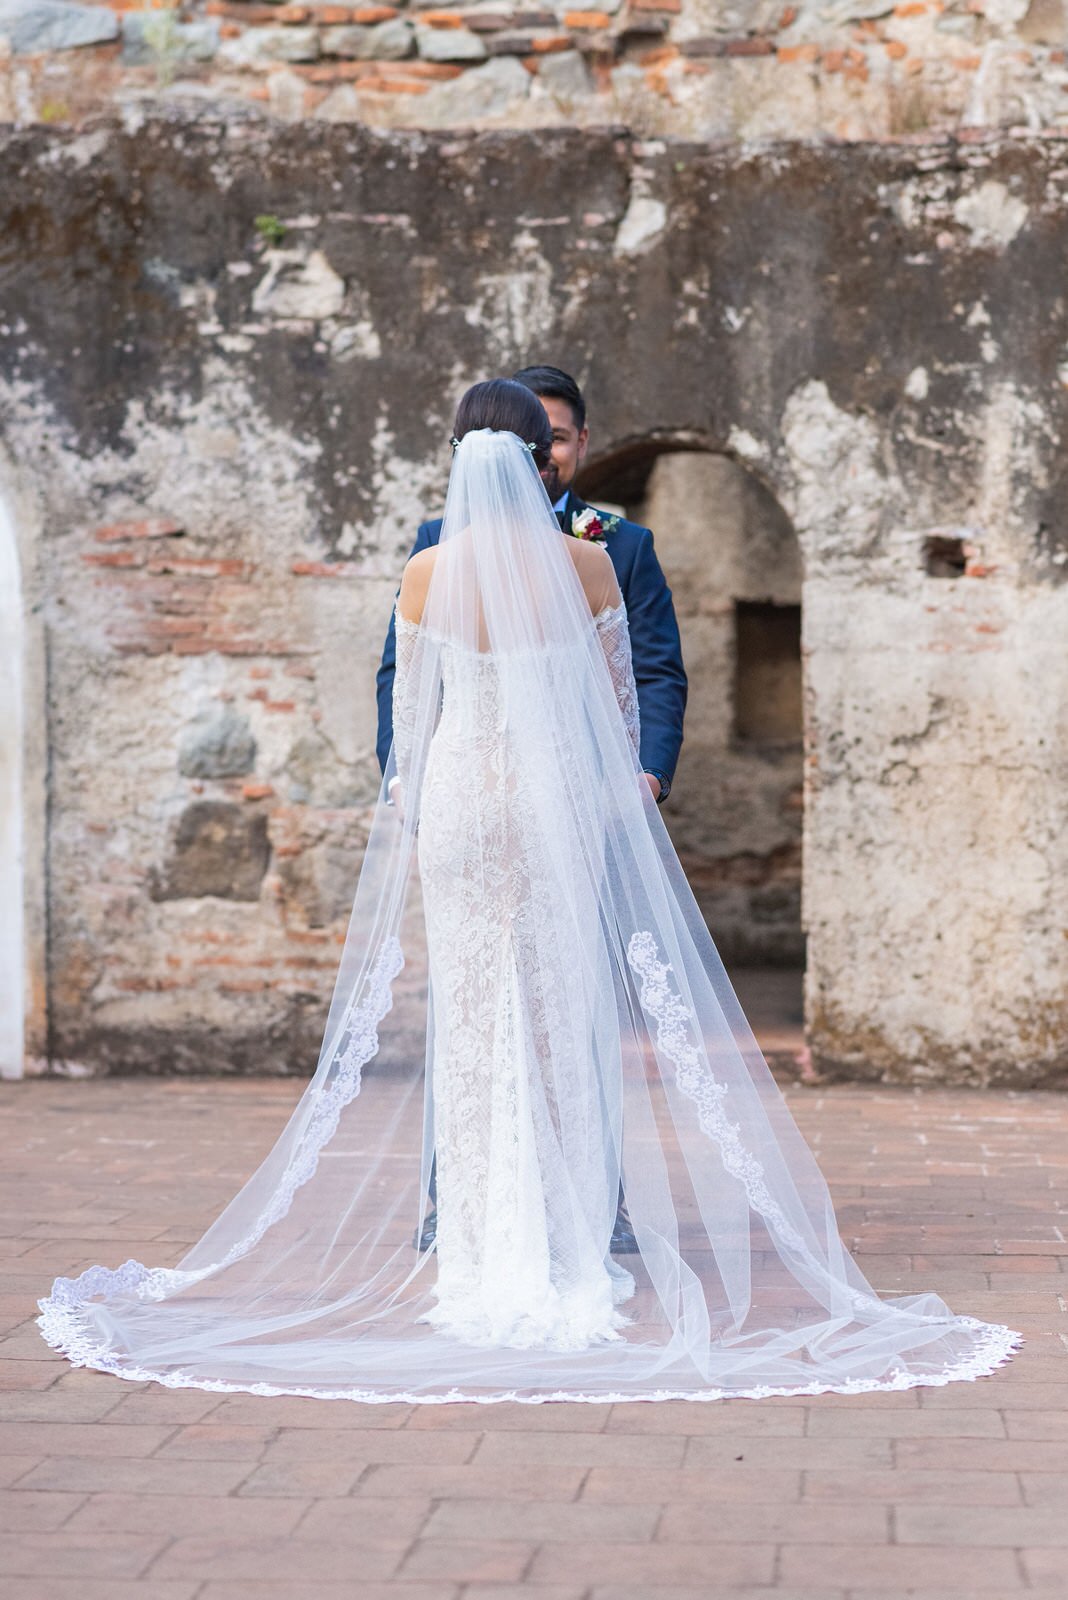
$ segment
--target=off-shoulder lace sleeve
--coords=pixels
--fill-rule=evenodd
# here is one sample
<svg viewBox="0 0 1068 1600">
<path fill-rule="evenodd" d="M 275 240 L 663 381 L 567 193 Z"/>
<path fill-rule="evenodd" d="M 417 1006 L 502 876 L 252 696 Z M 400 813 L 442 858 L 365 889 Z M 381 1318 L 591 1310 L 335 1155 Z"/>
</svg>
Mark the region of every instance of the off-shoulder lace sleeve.
<svg viewBox="0 0 1068 1600">
<path fill-rule="evenodd" d="M 393 727 L 396 770 L 403 792 L 407 787 L 415 728 L 416 706 L 412 666 L 419 629 L 419 625 L 410 621 L 397 612 L 395 616 L 396 656 L 393 686 Z"/>
<path fill-rule="evenodd" d="M 639 754 L 640 734 L 639 706 L 633 670 L 629 630 L 625 602 L 621 601 L 617 606 L 604 608 L 595 619 L 597 629 L 609 668 L 626 729 L 636 754 Z"/>
</svg>

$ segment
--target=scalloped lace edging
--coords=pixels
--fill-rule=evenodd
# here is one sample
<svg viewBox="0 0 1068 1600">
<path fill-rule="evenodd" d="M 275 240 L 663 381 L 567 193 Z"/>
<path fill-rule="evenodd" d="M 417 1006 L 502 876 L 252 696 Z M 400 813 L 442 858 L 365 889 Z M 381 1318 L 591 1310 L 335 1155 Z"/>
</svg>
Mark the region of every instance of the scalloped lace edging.
<svg viewBox="0 0 1068 1600">
<path fill-rule="evenodd" d="M 685 1400 L 702 1402 L 731 1399 L 898 1391 L 915 1387 L 941 1387 L 955 1381 L 970 1381 L 989 1375 L 1012 1358 L 1013 1353 L 1026 1342 L 1022 1334 L 1004 1325 L 985 1323 L 973 1317 L 956 1317 L 953 1326 L 980 1329 L 985 1333 L 972 1352 L 938 1373 L 920 1374 L 898 1369 L 887 1379 L 852 1379 L 839 1384 L 815 1381 L 806 1385 L 782 1386 L 760 1385 L 747 1389 L 660 1390 L 598 1393 L 564 1390 L 533 1394 L 505 1390 L 492 1394 L 475 1394 L 454 1388 L 442 1394 L 390 1392 L 356 1388 L 327 1390 L 259 1383 L 240 1384 L 224 1380 L 200 1379 L 183 1372 L 160 1373 L 139 1367 L 123 1368 L 114 1355 L 87 1336 L 78 1307 L 50 1299 L 38 1301 L 42 1315 L 35 1320 L 46 1343 L 76 1366 L 85 1366 L 132 1382 L 156 1382 L 167 1388 L 191 1388 L 220 1393 L 247 1393 L 265 1397 L 294 1396 L 327 1400 L 347 1400 L 370 1404 L 518 1403 L 533 1404 L 552 1402 L 615 1404 L 642 1401 Z"/>
</svg>

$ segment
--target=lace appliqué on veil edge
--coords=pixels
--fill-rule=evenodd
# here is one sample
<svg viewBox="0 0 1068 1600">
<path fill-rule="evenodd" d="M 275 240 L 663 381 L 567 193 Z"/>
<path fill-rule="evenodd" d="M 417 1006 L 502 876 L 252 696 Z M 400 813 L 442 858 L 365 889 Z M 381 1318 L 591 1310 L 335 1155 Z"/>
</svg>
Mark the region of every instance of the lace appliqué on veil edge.
<svg viewBox="0 0 1068 1600">
<path fill-rule="evenodd" d="M 38 1320 L 47 1341 L 59 1348 L 48 1329 L 86 1302 L 102 1294 L 106 1299 L 123 1292 L 134 1292 L 142 1301 L 156 1301 L 230 1265 L 253 1248 L 266 1231 L 287 1214 L 297 1191 L 315 1174 L 321 1152 L 336 1131 L 343 1110 L 360 1092 L 363 1067 L 378 1051 L 378 1026 L 392 1006 L 392 984 L 405 962 L 398 938 L 391 936 L 384 941 L 365 979 L 365 998 L 351 1001 L 339 1032 L 340 1045 L 331 1074 L 326 1079 L 278 1186 L 251 1229 L 220 1261 L 194 1271 L 159 1268 L 151 1269 L 131 1258 L 114 1270 L 94 1265 L 75 1279 L 56 1278 L 50 1299 L 38 1302 L 44 1315 Z"/>
</svg>

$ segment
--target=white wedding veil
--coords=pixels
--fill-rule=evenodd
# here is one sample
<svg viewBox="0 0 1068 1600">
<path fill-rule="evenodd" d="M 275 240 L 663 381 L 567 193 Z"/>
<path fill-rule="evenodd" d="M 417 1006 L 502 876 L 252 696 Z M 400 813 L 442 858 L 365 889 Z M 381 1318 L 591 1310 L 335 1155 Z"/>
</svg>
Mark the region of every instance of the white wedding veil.
<svg viewBox="0 0 1068 1600">
<path fill-rule="evenodd" d="M 561 533 L 527 440 L 485 427 L 465 434 L 457 449 L 421 618 L 399 618 L 394 741 L 374 812 L 317 1069 L 272 1149 L 228 1206 L 175 1266 L 96 1267 L 55 1283 L 38 1320 L 46 1340 L 76 1363 L 168 1385 L 378 1401 L 695 1399 L 898 1388 L 972 1378 L 992 1371 L 1021 1340 L 1012 1330 L 954 1314 L 934 1292 L 879 1299 L 840 1240 L 826 1183 L 753 1039 L 637 762 L 625 614 L 604 556 L 607 603 L 594 608 L 570 540 Z M 621 1184 L 640 1250 L 613 1261 L 608 1248 Z M 437 1249 L 415 1249 L 434 1169 L 440 1213 Z"/>
</svg>

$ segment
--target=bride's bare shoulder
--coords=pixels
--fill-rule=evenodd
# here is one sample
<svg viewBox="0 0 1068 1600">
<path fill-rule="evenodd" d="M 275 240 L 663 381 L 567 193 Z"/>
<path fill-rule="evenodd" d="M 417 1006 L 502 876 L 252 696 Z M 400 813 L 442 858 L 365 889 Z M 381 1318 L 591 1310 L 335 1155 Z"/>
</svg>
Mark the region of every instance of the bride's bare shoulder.
<svg viewBox="0 0 1068 1600">
<path fill-rule="evenodd" d="M 591 611 L 595 614 L 606 606 L 619 604 L 620 592 L 613 562 L 604 547 L 598 543 L 575 539 L 568 539 L 568 547 L 584 589 Z"/>
<path fill-rule="evenodd" d="M 431 574 L 438 552 L 434 545 L 414 553 L 406 563 L 397 600 L 397 610 L 407 621 L 418 622 L 421 618 L 426 599 Z"/>
</svg>

